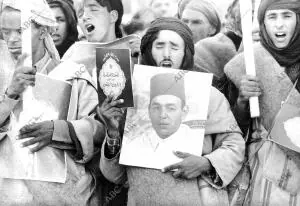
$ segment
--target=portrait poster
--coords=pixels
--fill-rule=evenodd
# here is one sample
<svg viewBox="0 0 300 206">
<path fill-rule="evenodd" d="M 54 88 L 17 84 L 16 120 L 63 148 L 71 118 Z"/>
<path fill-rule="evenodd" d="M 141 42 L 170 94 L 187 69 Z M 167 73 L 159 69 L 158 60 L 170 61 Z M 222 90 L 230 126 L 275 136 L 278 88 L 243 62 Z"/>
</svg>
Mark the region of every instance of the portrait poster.
<svg viewBox="0 0 300 206">
<path fill-rule="evenodd" d="M 140 37 L 136 35 L 128 35 L 128 36 L 118 39 L 117 40 L 105 43 L 93 42 L 80 41 L 73 44 L 64 55 L 62 59 L 63 61 L 68 60 L 70 60 L 74 62 L 79 64 L 83 64 L 88 71 L 93 77 L 93 79 L 96 86 L 97 79 L 96 81 L 96 48 L 102 47 L 100 48 L 121 49 L 129 49 L 130 47 L 130 42 L 135 41 L 140 41 Z"/>
<path fill-rule="evenodd" d="M 133 75 L 133 82 L 134 108 L 127 109 L 127 114 L 123 138 L 119 163 L 125 165 L 157 169 L 161 169 L 171 164 L 182 161 L 172 153 L 175 151 L 187 152 L 196 155 L 201 156 L 205 131 L 205 124 L 207 116 L 211 87 L 212 79 L 212 74 L 164 68 L 139 65 L 135 65 Z M 157 116 L 155 111 L 164 110 L 168 110 L 172 112 L 174 109 L 170 100 L 177 101 L 177 106 L 176 112 L 181 117 L 175 116 L 175 118 L 168 114 L 161 113 Z M 164 101 L 162 105 L 157 106 L 160 101 Z M 163 136 L 164 131 L 167 135 Z"/>
<path fill-rule="evenodd" d="M 6 137 L 1 140 L 0 149 L 0 177 L 14 179 L 24 179 L 64 183 L 66 180 L 67 171 L 66 164 L 66 156 L 64 151 L 47 146 L 35 153 L 30 153 L 29 148 L 36 146 L 34 145 L 27 147 L 21 147 L 21 144 L 25 141 L 27 141 L 31 138 L 23 139 L 18 139 L 19 131 L 23 126 L 33 123 L 36 123 L 49 120 L 66 120 L 67 118 L 72 87 L 70 83 L 54 79 L 42 74 L 36 74 L 36 83 L 32 90 L 32 95 L 29 102 L 25 104 L 21 101 L 18 103 L 22 105 L 20 110 L 14 110 L 11 115 L 10 124 L 11 129 Z"/>
<path fill-rule="evenodd" d="M 96 55 L 97 77 L 97 83 L 99 102 L 100 104 L 105 100 L 108 95 L 113 95 L 114 99 L 122 99 L 125 101 L 121 104 L 117 106 L 122 107 L 133 107 L 133 98 L 131 77 L 130 56 L 130 49 L 115 49 L 103 48 L 99 47 L 101 48 L 96 48 Z"/>
</svg>

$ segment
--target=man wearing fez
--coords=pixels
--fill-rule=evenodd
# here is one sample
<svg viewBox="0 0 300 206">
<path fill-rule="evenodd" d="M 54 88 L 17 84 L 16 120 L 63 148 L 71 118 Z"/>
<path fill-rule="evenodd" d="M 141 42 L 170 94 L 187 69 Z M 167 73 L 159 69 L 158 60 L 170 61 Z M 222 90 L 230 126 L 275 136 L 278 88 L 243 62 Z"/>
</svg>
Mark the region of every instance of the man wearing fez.
<svg viewBox="0 0 300 206">
<path fill-rule="evenodd" d="M 182 123 L 188 112 L 188 108 L 186 105 L 185 95 L 184 78 L 177 80 L 175 78 L 177 74 L 167 73 L 161 73 L 163 74 L 158 74 L 152 77 L 150 81 L 150 100 L 148 108 L 148 112 L 152 125 L 152 127 L 147 128 L 143 135 L 137 137 L 126 146 L 126 151 L 133 151 L 137 148 L 143 148 L 142 155 L 149 157 L 149 167 L 163 167 L 171 161 L 179 161 L 181 160 L 172 153 L 176 150 L 190 148 L 191 143 L 190 138 L 194 138 L 196 133 L 192 132 L 188 125 Z M 145 158 L 142 162 L 146 162 Z M 125 158 L 132 158 L 129 156 Z M 129 154 L 135 155 L 130 152 Z"/>
<path fill-rule="evenodd" d="M 178 132 L 178 130 L 181 130 L 183 126 L 181 124 L 188 111 L 186 104 L 184 86 L 184 78 L 182 78 L 177 81 L 175 80 L 176 74 L 170 74 L 158 74 L 151 78 L 150 85 L 150 101 L 148 109 L 151 122 L 154 129 L 159 138 L 164 139 L 168 138 Z"/>
<path fill-rule="evenodd" d="M 67 175 L 65 183 L 60 183 L 31 180 L 4 178 L 0 178 L 0 205 L 98 205 L 99 203 L 95 190 L 95 182 L 91 171 L 86 166 L 93 156 L 94 152 L 94 142 L 97 142 L 96 137 L 100 136 L 101 124 L 89 115 L 98 104 L 97 92 L 91 85 L 91 77 L 82 71 L 82 75 L 80 79 L 75 78 L 71 76 L 64 79 L 72 84 L 72 88 L 69 108 L 67 120 L 57 120 L 34 123 L 25 126 L 20 129 L 18 138 L 25 140 L 22 144 L 23 147 L 29 147 L 32 154 L 46 147 L 51 147 L 55 150 L 62 150 L 66 152 Z M 59 57 L 53 41 L 49 32 L 56 26 L 56 22 L 53 13 L 45 1 L 41 0 L 37 0 L 26 2 L 31 10 L 31 17 L 28 22 L 32 25 L 32 57 L 33 67 L 25 67 L 24 64 L 25 55 L 21 55 L 22 51 L 21 4 L 21 0 L 6 0 L 0 17 L 0 23 L 4 39 L 15 62 L 15 66 L 11 67 L 12 77 L 4 95 L 1 95 L 0 104 L 0 144 L 7 142 L 7 138 L 15 138 L 9 136 L 11 130 L 14 126 L 11 121 L 12 113 L 17 115 L 20 111 L 22 107 L 22 99 L 23 93 L 28 86 L 35 85 L 36 72 L 46 75 L 55 71 L 59 73 L 63 70 L 69 70 L 73 72 L 80 68 L 77 64 L 69 62 L 65 62 L 58 65 L 59 61 Z"/>
<path fill-rule="evenodd" d="M 226 187 L 233 179 L 241 168 L 244 157 L 245 147 L 243 138 L 231 111 L 228 103 L 224 96 L 212 86 L 210 97 L 207 120 L 205 128 L 205 132 L 204 145 L 201 157 L 177 151 L 173 154 L 183 160 L 178 163 L 168 166 L 161 171 L 147 168 L 128 167 L 118 164 L 120 152 L 120 144 L 121 138 L 116 129 L 118 116 L 120 115 L 120 111 L 114 106 L 123 100 L 118 100 L 104 103 L 100 109 L 100 111 L 107 124 L 107 135 L 103 147 L 100 164 L 100 168 L 106 178 L 113 182 L 120 183 L 129 182 L 128 205 L 228 205 L 229 203 Z M 142 62 L 147 65 L 171 67 L 177 69 L 190 70 L 193 66 L 193 62 L 194 46 L 190 29 L 183 23 L 179 20 L 174 18 L 159 18 L 152 23 L 142 40 L 141 46 Z M 198 88 L 200 93 L 202 88 Z"/>
</svg>

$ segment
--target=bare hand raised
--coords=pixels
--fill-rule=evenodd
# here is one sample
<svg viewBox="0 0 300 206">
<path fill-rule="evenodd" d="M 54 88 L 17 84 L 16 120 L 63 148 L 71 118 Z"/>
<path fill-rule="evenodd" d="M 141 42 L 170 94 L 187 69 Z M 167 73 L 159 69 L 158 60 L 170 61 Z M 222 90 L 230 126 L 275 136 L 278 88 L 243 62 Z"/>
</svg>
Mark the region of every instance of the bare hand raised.
<svg viewBox="0 0 300 206">
<path fill-rule="evenodd" d="M 262 92 L 261 88 L 260 87 L 259 81 L 257 77 L 248 75 L 244 75 L 246 76 L 243 76 L 241 81 L 240 84 L 238 100 L 237 100 L 239 105 L 243 105 L 248 104 L 249 98 L 252 97 L 260 96 Z"/>
<path fill-rule="evenodd" d="M 29 67 L 24 67 L 24 61 L 27 57 L 27 55 L 21 55 L 18 59 L 16 66 L 16 68 L 13 75 L 12 80 L 7 90 L 7 94 L 16 96 L 21 95 L 28 86 L 34 86 L 35 84 L 35 75 L 37 71 L 35 68 Z"/>
<path fill-rule="evenodd" d="M 100 117 L 104 117 L 103 118 L 107 125 L 108 129 L 118 129 L 119 125 L 119 122 L 123 114 L 123 113 L 122 109 L 117 107 L 117 105 L 121 104 L 125 101 L 123 99 L 115 100 L 114 99 L 112 95 L 109 95 L 97 109 L 97 112 Z"/>
</svg>

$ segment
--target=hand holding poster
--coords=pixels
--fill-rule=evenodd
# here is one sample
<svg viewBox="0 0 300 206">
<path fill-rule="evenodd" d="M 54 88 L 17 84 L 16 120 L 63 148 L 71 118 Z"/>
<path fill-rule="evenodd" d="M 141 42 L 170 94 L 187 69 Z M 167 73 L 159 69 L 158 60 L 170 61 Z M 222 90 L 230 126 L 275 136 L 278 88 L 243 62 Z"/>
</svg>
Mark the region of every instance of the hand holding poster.
<svg viewBox="0 0 300 206">
<path fill-rule="evenodd" d="M 120 159 L 120 164 L 150 168 L 161 169 L 167 166 L 182 160 L 174 155 L 173 151 L 179 151 L 201 156 L 204 136 L 204 130 L 208 107 L 212 78 L 212 74 L 186 71 L 156 67 L 145 66 L 141 65 L 135 65 L 133 76 L 133 89 L 134 93 L 135 107 L 127 109 L 127 114 L 124 134 L 122 144 Z"/>
<path fill-rule="evenodd" d="M 0 176 L 4 178 L 19 179 L 26 179 L 35 180 L 64 183 L 66 179 L 66 161 L 65 152 L 48 146 L 37 152 L 33 153 L 29 153 L 29 147 L 21 147 L 21 143 L 29 139 L 19 140 L 18 137 L 20 128 L 31 123 L 36 123 L 49 120 L 67 119 L 69 104 L 71 93 L 71 86 L 69 83 L 50 78 L 44 75 L 36 74 L 36 84 L 32 91 L 32 98 L 30 103 L 26 109 L 21 110 L 15 110 L 11 116 L 11 130 L 7 137 L 2 140 L 0 146 Z"/>
</svg>

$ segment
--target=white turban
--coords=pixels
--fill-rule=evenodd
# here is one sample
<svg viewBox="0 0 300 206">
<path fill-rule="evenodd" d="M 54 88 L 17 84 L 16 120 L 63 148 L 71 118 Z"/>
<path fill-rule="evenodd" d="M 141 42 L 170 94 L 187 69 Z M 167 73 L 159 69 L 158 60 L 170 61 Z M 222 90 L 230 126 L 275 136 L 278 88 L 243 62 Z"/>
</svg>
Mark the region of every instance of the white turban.
<svg viewBox="0 0 300 206">
<path fill-rule="evenodd" d="M 49 31 L 46 36 L 44 40 L 45 47 L 51 57 L 59 61 L 60 58 L 59 55 L 52 38 L 49 34 L 54 30 L 57 25 L 55 17 L 51 9 L 46 1 L 47 0 L 2 0 L 2 10 L 6 7 L 10 7 L 14 9 L 19 10 L 21 11 L 25 4 L 27 6 L 26 7 L 30 8 L 30 15 L 29 20 L 32 20 L 38 24 L 42 26 L 45 26 L 49 28 Z"/>
</svg>

